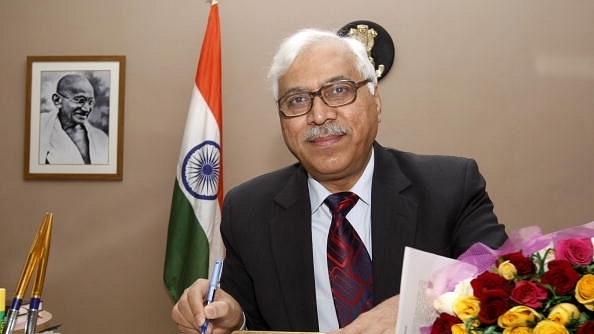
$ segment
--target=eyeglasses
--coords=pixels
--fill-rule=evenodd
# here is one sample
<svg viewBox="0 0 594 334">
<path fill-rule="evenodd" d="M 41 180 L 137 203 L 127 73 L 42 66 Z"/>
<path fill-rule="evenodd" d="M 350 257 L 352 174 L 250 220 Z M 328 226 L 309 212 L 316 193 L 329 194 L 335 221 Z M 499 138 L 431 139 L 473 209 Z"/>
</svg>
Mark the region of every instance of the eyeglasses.
<svg viewBox="0 0 594 334">
<path fill-rule="evenodd" d="M 83 106 L 88 103 L 91 107 L 95 105 L 95 100 L 93 97 L 77 96 L 71 97 L 61 94 L 63 93 L 57 92 L 57 94 L 64 98 L 81 106 Z"/>
<path fill-rule="evenodd" d="M 316 91 L 305 91 L 301 90 L 295 91 L 290 91 L 277 101 L 280 114 L 286 118 L 291 118 L 300 116 L 308 113 L 311 109 L 313 105 L 313 100 L 317 95 L 328 107 L 339 107 L 353 103 L 357 97 L 357 90 L 364 85 L 371 81 L 367 79 L 357 82 L 350 80 L 341 80 L 328 83 L 323 85 Z"/>
</svg>

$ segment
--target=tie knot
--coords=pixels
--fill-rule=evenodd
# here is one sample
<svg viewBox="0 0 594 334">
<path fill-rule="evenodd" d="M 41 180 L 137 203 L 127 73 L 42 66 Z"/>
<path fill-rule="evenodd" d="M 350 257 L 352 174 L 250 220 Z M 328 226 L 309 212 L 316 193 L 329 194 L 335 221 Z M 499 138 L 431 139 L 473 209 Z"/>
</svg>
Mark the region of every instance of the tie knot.
<svg viewBox="0 0 594 334">
<path fill-rule="evenodd" d="M 326 198 L 324 202 L 329 208 L 333 215 L 340 213 L 345 217 L 349 211 L 354 207 L 359 198 L 355 193 L 351 192 L 341 192 L 339 193 L 331 194 Z"/>
</svg>

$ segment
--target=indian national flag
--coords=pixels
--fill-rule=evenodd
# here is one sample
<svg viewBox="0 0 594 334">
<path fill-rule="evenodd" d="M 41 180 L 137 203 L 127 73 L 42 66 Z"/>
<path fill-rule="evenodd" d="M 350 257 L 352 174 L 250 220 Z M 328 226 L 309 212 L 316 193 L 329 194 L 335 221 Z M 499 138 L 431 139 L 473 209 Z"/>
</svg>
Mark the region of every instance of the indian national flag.
<svg viewBox="0 0 594 334">
<path fill-rule="evenodd" d="M 224 249 L 219 232 L 220 218 L 220 207 L 222 200 L 222 149 L 221 138 L 222 130 L 221 59 L 220 28 L 218 6 L 216 0 L 211 3 L 210 12 L 201 51 L 177 168 L 177 175 L 173 193 L 168 232 L 164 274 L 164 282 L 172 298 L 177 301 L 185 289 L 197 279 L 208 277 L 209 269 L 216 259 L 223 259 Z"/>
</svg>

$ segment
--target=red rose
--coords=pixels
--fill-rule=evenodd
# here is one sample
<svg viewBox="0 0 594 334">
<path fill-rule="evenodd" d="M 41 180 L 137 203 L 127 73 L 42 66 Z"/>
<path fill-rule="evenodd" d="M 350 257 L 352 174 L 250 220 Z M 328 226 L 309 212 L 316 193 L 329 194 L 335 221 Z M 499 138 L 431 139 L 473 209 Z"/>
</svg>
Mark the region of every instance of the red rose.
<svg viewBox="0 0 594 334">
<path fill-rule="evenodd" d="M 594 332 L 594 321 L 587 321 L 577 329 L 576 334 L 593 334 Z"/>
<path fill-rule="evenodd" d="M 515 286 L 510 295 L 510 299 L 515 302 L 522 305 L 533 308 L 538 308 L 542 307 L 544 301 L 547 297 L 547 290 L 540 286 L 532 282 L 526 281 L 517 281 Z"/>
<path fill-rule="evenodd" d="M 446 313 L 441 313 L 437 319 L 434 322 L 431 329 L 431 334 L 451 334 L 451 328 L 454 324 L 463 323 L 460 319 L 456 317 Z"/>
<path fill-rule="evenodd" d="M 512 306 L 508 299 L 507 294 L 502 290 L 490 290 L 485 292 L 484 298 L 480 300 L 480 310 L 478 314 L 478 318 L 481 323 L 489 325 L 497 322 L 499 316 L 503 314 Z"/>
<path fill-rule="evenodd" d="M 471 281 L 471 285 L 473 289 L 474 296 L 481 300 L 481 302 L 484 297 L 486 292 L 493 291 L 503 291 L 508 296 L 511 291 L 512 287 L 511 283 L 499 275 L 491 272 L 486 271 L 481 274 Z"/>
<path fill-rule="evenodd" d="M 525 256 L 520 252 L 515 252 L 517 253 L 512 253 L 504 255 L 501 258 L 505 261 L 509 261 L 516 267 L 518 275 L 530 275 L 535 273 L 536 268 L 534 264 L 531 259 Z"/>
<path fill-rule="evenodd" d="M 579 273 L 574 270 L 572 264 L 565 260 L 554 260 L 548 263 L 548 271 L 544 273 L 541 278 L 541 282 L 543 285 L 547 284 L 554 288 L 556 295 L 567 295 L 572 294 L 576 284 L 580 277 Z"/>
<path fill-rule="evenodd" d="M 581 239 L 568 239 L 557 242 L 555 246 L 556 251 L 555 256 L 556 259 L 561 259 L 566 260 L 575 265 L 589 265 L 592 261 L 593 254 L 594 252 L 592 242 L 589 238 L 585 238 Z"/>
</svg>

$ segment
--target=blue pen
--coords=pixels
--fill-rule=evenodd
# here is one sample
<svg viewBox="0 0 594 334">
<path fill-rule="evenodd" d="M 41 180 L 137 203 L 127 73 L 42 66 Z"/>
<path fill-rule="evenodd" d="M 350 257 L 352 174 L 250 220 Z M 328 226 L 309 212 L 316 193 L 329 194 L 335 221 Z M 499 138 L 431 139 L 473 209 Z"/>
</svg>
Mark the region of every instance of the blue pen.
<svg viewBox="0 0 594 334">
<path fill-rule="evenodd" d="M 209 289 L 206 298 L 206 305 L 210 304 L 214 299 L 216 290 L 218 286 L 220 279 L 222 270 L 223 262 L 222 260 L 216 260 L 213 269 L 209 283 Z M 201 327 L 201 334 L 205 333 L 208 326 L 209 321 L 207 318 L 204 323 Z"/>
</svg>

